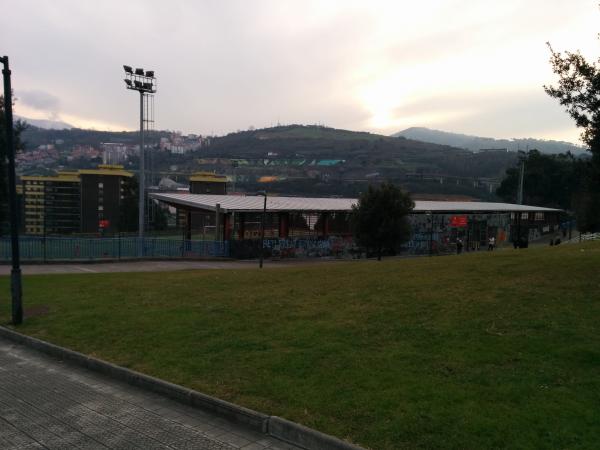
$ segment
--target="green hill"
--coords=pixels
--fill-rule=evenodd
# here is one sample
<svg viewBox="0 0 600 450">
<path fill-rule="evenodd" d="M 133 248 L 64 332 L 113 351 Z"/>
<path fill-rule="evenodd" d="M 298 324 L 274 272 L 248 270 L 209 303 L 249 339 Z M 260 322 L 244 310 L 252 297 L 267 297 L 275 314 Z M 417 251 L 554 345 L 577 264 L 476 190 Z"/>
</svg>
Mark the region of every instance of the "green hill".
<svg viewBox="0 0 600 450">
<path fill-rule="evenodd" d="M 154 150 L 148 166 L 160 176 L 172 176 L 172 167 L 176 167 L 177 176 L 184 177 L 195 170 L 206 170 L 233 175 L 234 170 L 237 180 L 236 189 L 250 191 L 267 188 L 270 192 L 293 195 L 323 195 L 354 196 L 365 190 L 368 184 L 389 181 L 399 184 L 413 192 L 446 195 L 465 195 L 476 198 L 493 199 L 493 185 L 485 180 L 496 180 L 503 176 L 506 169 L 514 165 L 517 159 L 516 152 L 490 152 L 474 153 L 464 149 L 403 138 L 396 138 L 370 133 L 337 129 L 320 126 L 289 125 L 263 129 L 242 131 L 210 139 L 210 143 L 184 155 L 174 155 L 166 151 Z M 60 142 L 61 161 L 68 169 L 70 164 L 91 164 L 92 162 L 68 162 L 68 150 L 79 143 L 98 147 L 101 142 L 118 142 L 136 145 L 138 138 L 137 132 L 106 132 L 76 129 L 66 130 L 47 130 L 31 127 L 23 134 L 29 149 L 46 143 Z M 147 136 L 148 145 L 156 144 L 163 137 L 167 137 L 172 133 L 165 131 L 152 131 Z M 268 185 L 259 184 L 260 179 L 266 176 L 278 180 Z M 132 159 L 127 164 L 127 169 L 136 170 L 138 160 Z"/>
</svg>

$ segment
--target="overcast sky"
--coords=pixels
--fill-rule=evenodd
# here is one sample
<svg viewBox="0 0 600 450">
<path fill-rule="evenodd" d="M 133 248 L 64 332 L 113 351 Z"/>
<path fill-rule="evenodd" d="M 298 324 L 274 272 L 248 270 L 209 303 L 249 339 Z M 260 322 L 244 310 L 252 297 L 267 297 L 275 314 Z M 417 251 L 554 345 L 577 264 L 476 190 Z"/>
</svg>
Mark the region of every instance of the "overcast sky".
<svg viewBox="0 0 600 450">
<path fill-rule="evenodd" d="M 169 1 L 0 0 L 0 52 L 11 57 L 14 90 L 18 98 L 17 113 L 25 117 L 62 120 L 76 126 L 100 129 L 136 129 L 138 121 L 137 94 L 124 88 L 122 64 L 155 70 L 159 82 L 156 97 L 156 128 L 207 134 L 222 134 L 240 129 L 293 123 L 314 124 L 389 134 L 415 125 L 491 137 L 533 137 L 577 141 L 579 133 L 561 107 L 544 93 L 542 85 L 553 81 L 546 40 L 557 50 L 580 50 L 593 60 L 600 56 L 598 0 L 421 0 L 359 1 L 261 0 Z"/>
</svg>

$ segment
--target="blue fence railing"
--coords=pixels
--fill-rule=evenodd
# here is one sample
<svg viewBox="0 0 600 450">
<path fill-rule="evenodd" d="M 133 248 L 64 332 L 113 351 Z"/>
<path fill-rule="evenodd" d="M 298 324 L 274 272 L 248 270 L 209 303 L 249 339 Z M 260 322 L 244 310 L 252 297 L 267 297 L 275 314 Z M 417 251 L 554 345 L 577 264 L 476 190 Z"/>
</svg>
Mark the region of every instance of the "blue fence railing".
<svg viewBox="0 0 600 450">
<path fill-rule="evenodd" d="M 142 258 L 162 257 L 173 258 L 224 257 L 229 257 L 229 243 L 216 241 L 199 241 L 149 237 L 143 238 L 131 237 L 96 238 L 38 237 L 25 236 L 19 238 L 21 260 L 51 261 L 56 260 L 87 260 L 110 259 L 128 259 L 140 257 L 140 245 L 142 249 Z M 9 238 L 0 238 L 0 260 L 11 260 L 11 242 Z"/>
</svg>

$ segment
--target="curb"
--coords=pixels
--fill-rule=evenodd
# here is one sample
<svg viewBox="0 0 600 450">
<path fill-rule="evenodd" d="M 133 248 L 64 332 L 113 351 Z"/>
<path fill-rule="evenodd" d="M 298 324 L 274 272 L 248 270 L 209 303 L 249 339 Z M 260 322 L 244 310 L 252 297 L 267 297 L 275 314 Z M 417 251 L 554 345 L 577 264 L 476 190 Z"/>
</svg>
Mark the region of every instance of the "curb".
<svg viewBox="0 0 600 450">
<path fill-rule="evenodd" d="M 305 449 L 316 450 L 365 450 L 361 447 L 359 447 L 318 431 L 276 416 L 270 416 L 269 423 L 269 435 L 278 439 Z"/>
<path fill-rule="evenodd" d="M 141 258 L 137 257 L 109 258 L 104 258 L 92 259 L 88 258 L 80 259 L 53 259 L 49 260 L 37 259 L 26 259 L 21 261 L 21 266 L 34 265 L 68 265 L 107 264 L 151 261 L 149 262 L 164 261 L 173 261 L 212 262 L 221 262 L 238 261 L 230 257 L 174 257 L 146 256 Z M 11 259 L 4 259 L 0 261 L 0 266 L 11 266 Z"/>
<path fill-rule="evenodd" d="M 294 422 L 274 416 L 270 416 L 157 378 L 147 375 L 71 350 L 20 333 L 0 325 L 0 336 L 15 343 L 20 344 L 59 359 L 70 362 L 87 369 L 151 392 L 165 396 L 173 400 L 213 414 L 237 424 L 243 425 L 253 430 L 276 438 L 307 450 L 366 450 L 362 448 Z"/>
</svg>

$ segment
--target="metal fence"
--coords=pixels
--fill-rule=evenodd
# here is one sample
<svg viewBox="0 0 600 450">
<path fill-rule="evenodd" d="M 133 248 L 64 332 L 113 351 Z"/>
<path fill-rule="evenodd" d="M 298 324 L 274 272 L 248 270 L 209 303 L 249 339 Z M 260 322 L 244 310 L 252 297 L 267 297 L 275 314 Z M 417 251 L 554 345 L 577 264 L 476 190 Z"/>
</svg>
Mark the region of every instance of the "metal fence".
<svg viewBox="0 0 600 450">
<path fill-rule="evenodd" d="M 574 236 L 569 240 L 565 241 L 568 243 L 576 243 L 584 241 L 593 241 L 600 240 L 600 233 L 585 233 L 581 234 L 581 232 L 578 236 Z"/>
<path fill-rule="evenodd" d="M 47 261 L 60 260 L 92 260 L 115 259 L 150 258 L 184 258 L 229 257 L 229 243 L 216 241 L 202 241 L 148 237 L 144 238 L 132 237 L 89 238 L 51 237 L 26 237 L 20 237 L 20 253 L 23 260 Z M 0 260 L 7 261 L 11 259 L 11 243 L 9 238 L 0 238 Z M 140 243 L 143 250 L 142 256 L 139 255 Z"/>
</svg>

